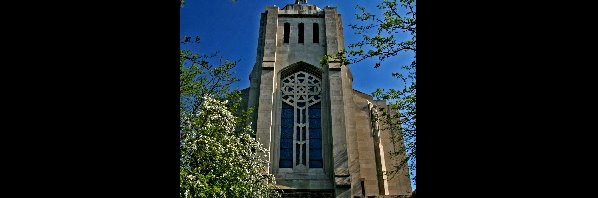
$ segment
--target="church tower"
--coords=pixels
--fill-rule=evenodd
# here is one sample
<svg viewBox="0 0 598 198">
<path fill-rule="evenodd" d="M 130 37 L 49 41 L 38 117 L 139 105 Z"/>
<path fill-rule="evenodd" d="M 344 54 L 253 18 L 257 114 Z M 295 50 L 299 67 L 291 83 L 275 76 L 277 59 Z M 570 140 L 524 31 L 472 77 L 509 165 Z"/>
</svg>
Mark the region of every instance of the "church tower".
<svg viewBox="0 0 598 198">
<path fill-rule="evenodd" d="M 335 7 L 326 7 L 322 9 L 303 0 L 295 0 L 295 4 L 289 4 L 281 8 L 274 6 L 267 7 L 261 15 L 256 62 L 250 75 L 250 87 L 243 91 L 247 107 L 253 108 L 253 121 L 252 126 L 260 143 L 271 152 L 262 154 L 270 163 L 264 174 L 273 174 L 276 178 L 278 188 L 282 190 L 283 197 L 298 196 L 325 197 L 358 197 L 392 195 L 411 195 L 411 187 L 406 168 L 393 178 L 384 174 L 400 161 L 389 156 L 397 147 L 390 140 L 392 134 L 379 128 L 371 119 L 377 106 L 382 107 L 386 105 L 385 101 L 375 101 L 371 96 L 352 89 L 353 76 L 348 66 L 339 61 L 332 60 L 327 65 L 321 66 L 320 61 L 324 55 L 334 55 L 345 48 L 341 16 Z"/>
</svg>

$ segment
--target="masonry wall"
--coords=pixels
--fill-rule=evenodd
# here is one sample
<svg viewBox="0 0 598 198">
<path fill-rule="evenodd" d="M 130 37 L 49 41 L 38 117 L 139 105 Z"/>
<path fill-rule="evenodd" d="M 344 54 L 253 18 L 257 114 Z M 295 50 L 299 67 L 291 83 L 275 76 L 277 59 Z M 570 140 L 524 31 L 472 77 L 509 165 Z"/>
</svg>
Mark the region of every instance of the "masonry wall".
<svg viewBox="0 0 598 198">
<path fill-rule="evenodd" d="M 320 60 L 326 52 L 325 46 L 326 42 L 324 20 L 323 16 L 316 15 L 316 16 L 302 18 L 282 17 L 278 17 L 277 36 L 276 61 L 276 71 L 279 71 L 292 64 L 302 61 L 314 66 L 320 67 Z M 319 43 L 313 43 L 313 23 L 319 23 L 319 35 L 320 39 Z M 304 43 L 298 43 L 298 23 L 304 23 Z M 284 23 L 290 23 L 290 34 L 289 43 L 284 43 Z"/>
<path fill-rule="evenodd" d="M 372 126 L 372 121 L 371 112 L 368 103 L 369 102 L 377 106 L 375 107 L 387 109 L 386 101 L 374 100 L 372 96 L 357 91 L 353 91 L 353 97 L 354 103 L 353 112 L 356 128 L 355 138 L 358 145 L 357 151 L 359 156 L 360 172 L 360 177 L 364 180 L 366 196 L 393 195 L 411 195 L 411 185 L 407 167 L 402 169 L 393 177 L 387 173 L 392 170 L 396 170 L 395 168 L 404 157 L 404 155 L 400 156 L 396 156 L 390 155 L 402 146 L 402 142 L 392 143 L 392 135 L 401 135 L 396 132 L 393 133 L 385 127 L 383 123 L 379 123 L 379 131 L 374 130 Z"/>
<path fill-rule="evenodd" d="M 246 107 L 254 108 L 253 117 L 255 121 L 252 126 L 256 132 L 256 137 L 270 152 L 261 154 L 272 163 L 263 174 L 274 174 L 277 178 L 279 188 L 288 190 L 293 196 L 305 193 L 316 192 L 337 197 L 348 197 L 361 196 L 365 190 L 365 196 L 375 196 L 387 194 L 394 195 L 410 194 L 411 189 L 408 177 L 391 179 L 380 174 L 394 165 L 396 161 L 389 159 L 390 153 L 395 146 L 389 140 L 390 132 L 380 131 L 379 136 L 373 137 L 368 101 L 373 101 L 371 96 L 352 89 L 353 76 L 349 68 L 342 63 L 332 60 L 327 67 L 320 67 L 320 60 L 326 54 L 333 55 L 344 48 L 344 40 L 341 16 L 335 8 L 328 7 L 322 10 L 293 10 L 295 7 L 286 7 L 282 10 L 275 6 L 269 6 L 261 16 L 256 62 L 250 76 L 250 88 L 243 91 L 243 96 L 248 98 Z M 299 174 L 290 169 L 278 169 L 280 138 L 280 114 L 281 110 L 280 89 L 280 80 L 284 70 L 298 68 L 310 68 L 321 75 L 322 89 L 322 132 L 324 169 L 310 169 L 306 172 Z M 298 43 L 298 23 L 304 23 L 304 43 Z M 319 24 L 319 43 L 313 43 L 313 23 Z M 290 23 L 289 43 L 284 43 L 284 23 Z M 383 101 L 376 101 L 377 105 L 385 105 Z"/>
<path fill-rule="evenodd" d="M 404 147 L 403 140 L 396 136 L 401 136 L 400 131 L 392 131 L 387 128 L 382 127 L 379 134 L 380 138 L 380 144 L 383 149 L 384 163 L 385 163 L 386 171 L 395 171 L 400 162 L 405 159 L 405 155 L 390 155 L 395 152 Z M 411 195 L 412 192 L 410 176 L 407 167 L 402 167 L 394 176 L 386 175 L 384 177 L 388 184 L 387 188 L 388 194 L 393 195 Z M 373 102 L 378 106 L 388 110 L 388 108 L 385 101 L 378 100 Z M 388 113 L 394 114 L 395 112 L 388 111 Z M 394 139 L 398 140 L 395 142 L 391 141 Z"/>
<path fill-rule="evenodd" d="M 358 92 L 353 92 L 353 99 L 355 104 L 353 107 L 354 112 L 353 112 L 356 128 L 355 134 L 356 138 L 357 149 L 359 157 L 360 174 L 362 179 L 364 180 L 366 196 L 380 195 L 379 191 L 377 171 L 374 146 L 374 140 L 372 134 L 370 112 L 367 100 L 372 101 L 372 97 Z"/>
</svg>

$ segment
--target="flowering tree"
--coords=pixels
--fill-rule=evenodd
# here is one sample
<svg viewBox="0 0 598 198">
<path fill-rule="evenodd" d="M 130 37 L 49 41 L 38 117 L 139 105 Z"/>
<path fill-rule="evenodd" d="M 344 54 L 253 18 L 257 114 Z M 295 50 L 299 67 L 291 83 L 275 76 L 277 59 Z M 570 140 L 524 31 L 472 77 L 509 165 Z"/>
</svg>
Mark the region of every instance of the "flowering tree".
<svg viewBox="0 0 598 198">
<path fill-rule="evenodd" d="M 257 154 L 268 152 L 252 136 L 253 132 L 247 122 L 249 112 L 237 110 L 241 101 L 239 90 L 229 91 L 231 83 L 238 81 L 230 72 L 236 65 L 236 61 L 224 61 L 215 66 L 209 63 L 215 56 L 200 55 L 187 50 L 181 50 L 180 75 L 180 100 L 181 104 L 180 115 L 180 197 L 264 197 L 277 196 L 277 193 L 269 188 L 274 182 L 273 176 L 262 176 L 262 172 L 268 162 L 264 160 Z"/>
</svg>

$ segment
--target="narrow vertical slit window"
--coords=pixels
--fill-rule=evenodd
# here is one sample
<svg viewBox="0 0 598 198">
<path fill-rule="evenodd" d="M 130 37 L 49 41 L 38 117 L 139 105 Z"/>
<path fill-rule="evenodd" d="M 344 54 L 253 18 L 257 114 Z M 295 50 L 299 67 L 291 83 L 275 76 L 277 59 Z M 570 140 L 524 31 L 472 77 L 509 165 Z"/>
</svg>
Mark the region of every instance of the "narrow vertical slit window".
<svg viewBox="0 0 598 198">
<path fill-rule="evenodd" d="M 313 23 L 313 43 L 319 43 L 319 24 L 317 23 Z"/>
<path fill-rule="evenodd" d="M 298 28 L 298 43 L 304 43 L 304 23 L 299 23 Z"/>
<path fill-rule="evenodd" d="M 290 28 L 290 24 L 288 23 L 284 23 L 284 34 L 283 39 L 284 37 L 284 43 L 289 43 L 289 38 Z"/>
</svg>

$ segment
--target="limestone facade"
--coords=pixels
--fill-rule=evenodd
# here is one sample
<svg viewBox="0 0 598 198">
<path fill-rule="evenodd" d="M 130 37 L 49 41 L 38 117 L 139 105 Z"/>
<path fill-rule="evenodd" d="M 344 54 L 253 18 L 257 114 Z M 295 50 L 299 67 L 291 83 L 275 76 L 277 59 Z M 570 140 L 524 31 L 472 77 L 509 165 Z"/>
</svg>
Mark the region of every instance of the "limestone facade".
<svg viewBox="0 0 598 198">
<path fill-rule="evenodd" d="M 332 61 L 326 66 L 321 66 L 320 61 L 325 54 L 333 55 L 344 48 L 344 40 L 341 16 L 335 7 L 326 7 L 322 9 L 305 1 L 296 0 L 294 4 L 289 4 L 281 8 L 269 5 L 261 15 L 256 62 L 250 75 L 250 87 L 243 90 L 245 105 L 254 109 L 252 126 L 256 133 L 256 138 L 271 152 L 263 154 L 270 163 L 264 174 L 274 174 L 277 181 L 277 187 L 283 191 L 285 197 L 294 197 L 298 195 L 334 197 L 360 197 L 392 195 L 411 195 L 410 181 L 406 169 L 400 174 L 392 178 L 383 173 L 398 163 L 398 159 L 389 157 L 391 152 L 398 147 L 390 141 L 391 133 L 386 130 L 378 130 L 372 120 L 373 109 L 386 106 L 386 102 L 374 100 L 371 96 L 352 89 L 353 76 L 349 68 L 338 61 Z M 310 83 L 296 84 L 306 75 L 318 79 Z M 285 136 L 286 127 L 292 127 L 292 147 L 290 136 Z M 303 96 L 309 97 L 311 102 L 301 103 Z M 313 152 L 312 147 L 321 148 L 321 153 Z M 310 139 L 309 135 L 321 135 L 318 139 Z M 300 94 L 292 96 L 298 101 L 289 100 L 289 94 Z M 314 110 L 310 105 L 317 102 L 318 109 Z M 321 168 L 318 161 L 309 160 L 319 158 L 321 155 Z M 289 125 L 289 114 L 294 122 Z M 284 160 L 292 158 L 292 164 Z M 293 84 L 296 89 L 288 88 Z M 293 81 L 294 74 L 297 82 Z M 313 133 L 317 130 L 322 133 Z M 320 128 L 309 128 L 316 126 Z M 288 158 L 290 152 L 292 157 Z"/>
</svg>

